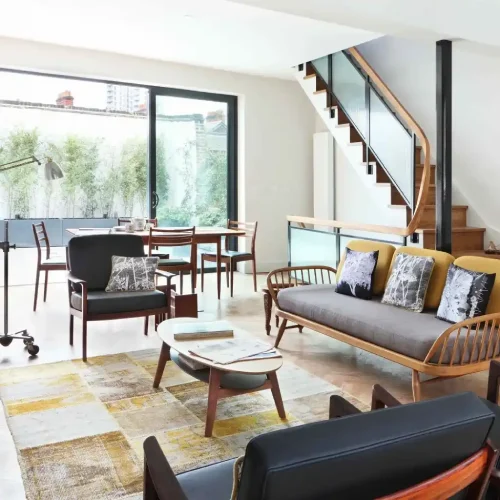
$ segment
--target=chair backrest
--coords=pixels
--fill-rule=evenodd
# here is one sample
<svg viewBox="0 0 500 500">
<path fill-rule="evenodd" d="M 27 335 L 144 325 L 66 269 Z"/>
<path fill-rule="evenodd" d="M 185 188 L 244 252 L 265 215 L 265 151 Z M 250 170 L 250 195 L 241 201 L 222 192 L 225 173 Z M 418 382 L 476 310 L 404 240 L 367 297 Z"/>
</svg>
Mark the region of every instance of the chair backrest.
<svg viewBox="0 0 500 500">
<path fill-rule="evenodd" d="M 384 497 L 418 484 L 454 467 L 473 456 L 483 448 L 494 421 L 494 415 L 477 396 L 469 392 L 427 401 L 271 432 L 252 439 L 247 446 L 237 500 L 302 500 L 335 498 L 365 500 Z"/>
<path fill-rule="evenodd" d="M 50 244 L 47 232 L 43 221 L 39 222 L 41 223 L 36 224 L 32 224 L 35 242 L 37 249 L 38 257 L 38 261 L 41 262 L 42 252 L 42 243 L 46 248 L 46 259 L 50 258 Z"/>
<path fill-rule="evenodd" d="M 247 238 L 251 239 L 251 253 L 254 254 L 255 252 L 255 246 L 256 238 L 258 223 L 257 221 L 253 222 L 236 221 L 228 220 L 227 228 L 230 229 L 245 231 L 245 235 L 237 236 L 240 238 Z M 229 238 L 226 237 L 225 242 L 226 250 L 229 250 Z"/>
<path fill-rule="evenodd" d="M 378 499 L 376 500 L 424 500 L 444 498 L 448 499 L 468 487 L 466 499 L 483 499 L 489 478 L 498 458 L 498 452 L 489 443 L 480 450 L 454 467 L 438 475 L 416 485 Z"/>
<path fill-rule="evenodd" d="M 108 282 L 111 272 L 111 256 L 141 257 L 145 256 L 143 239 L 140 236 L 132 234 L 96 234 L 74 237 L 68 242 L 67 259 L 67 264 L 69 272 L 77 278 L 85 280 L 89 290 L 104 290 Z"/>
<path fill-rule="evenodd" d="M 188 246 L 192 245 L 195 231 L 195 227 L 183 228 L 161 228 L 151 227 L 149 233 L 149 255 L 151 255 L 153 248 L 162 246 L 163 247 Z"/>
</svg>

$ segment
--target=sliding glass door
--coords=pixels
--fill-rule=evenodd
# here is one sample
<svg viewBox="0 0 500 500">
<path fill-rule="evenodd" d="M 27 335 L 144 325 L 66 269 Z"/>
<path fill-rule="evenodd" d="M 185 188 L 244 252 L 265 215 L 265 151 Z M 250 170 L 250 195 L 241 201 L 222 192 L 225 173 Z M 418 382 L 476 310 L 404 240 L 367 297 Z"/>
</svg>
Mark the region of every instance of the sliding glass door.
<svg viewBox="0 0 500 500">
<path fill-rule="evenodd" d="M 236 152 L 235 148 L 236 118 L 236 97 L 168 89 L 154 89 L 151 95 L 150 111 L 151 115 L 150 146 L 150 161 L 151 215 L 157 218 L 159 226 L 168 227 L 191 226 L 225 226 L 228 218 L 236 219 Z"/>
</svg>

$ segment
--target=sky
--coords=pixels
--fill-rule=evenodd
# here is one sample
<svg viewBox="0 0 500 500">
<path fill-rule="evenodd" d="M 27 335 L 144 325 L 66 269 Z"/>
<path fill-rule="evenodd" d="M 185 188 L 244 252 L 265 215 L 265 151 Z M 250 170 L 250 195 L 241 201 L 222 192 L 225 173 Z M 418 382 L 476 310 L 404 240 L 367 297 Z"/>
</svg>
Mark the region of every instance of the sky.
<svg viewBox="0 0 500 500">
<path fill-rule="evenodd" d="M 74 106 L 106 109 L 106 93 L 107 85 L 103 83 L 93 82 L 62 78 L 41 76 L 0 71 L 0 99 L 34 102 L 49 104 L 55 104 L 59 93 L 67 90 L 71 91 L 74 98 Z M 168 96 L 160 96 L 157 101 L 162 113 L 169 114 L 183 114 L 200 113 L 206 115 L 208 112 L 226 108 L 226 104 L 222 103 L 180 98 Z"/>
</svg>

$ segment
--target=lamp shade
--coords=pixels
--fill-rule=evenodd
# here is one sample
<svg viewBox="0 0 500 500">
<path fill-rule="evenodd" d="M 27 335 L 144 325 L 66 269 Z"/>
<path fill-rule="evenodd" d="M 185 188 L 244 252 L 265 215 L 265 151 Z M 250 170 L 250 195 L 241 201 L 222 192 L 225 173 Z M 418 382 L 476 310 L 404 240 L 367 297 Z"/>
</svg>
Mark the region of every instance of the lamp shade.
<svg viewBox="0 0 500 500">
<path fill-rule="evenodd" d="M 51 180 L 63 178 L 64 175 L 60 167 L 52 160 L 50 159 L 49 158 L 45 164 L 45 176 L 46 180 Z"/>
</svg>

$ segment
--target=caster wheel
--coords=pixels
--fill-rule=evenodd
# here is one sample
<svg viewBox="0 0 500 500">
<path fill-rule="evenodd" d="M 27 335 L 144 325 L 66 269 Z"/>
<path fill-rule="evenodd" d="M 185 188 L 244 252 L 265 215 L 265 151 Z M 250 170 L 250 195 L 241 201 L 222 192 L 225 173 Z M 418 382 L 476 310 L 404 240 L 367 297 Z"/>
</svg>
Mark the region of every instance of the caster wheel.
<svg viewBox="0 0 500 500">
<path fill-rule="evenodd" d="M 4 337 L 0 337 L 0 345 L 4 346 L 5 347 L 9 346 L 12 342 L 13 339 L 12 338 L 3 336 Z"/>
<path fill-rule="evenodd" d="M 38 346 L 34 344 L 29 344 L 27 348 L 28 352 L 31 356 L 34 356 L 38 354 L 39 350 L 39 346 Z"/>
</svg>

